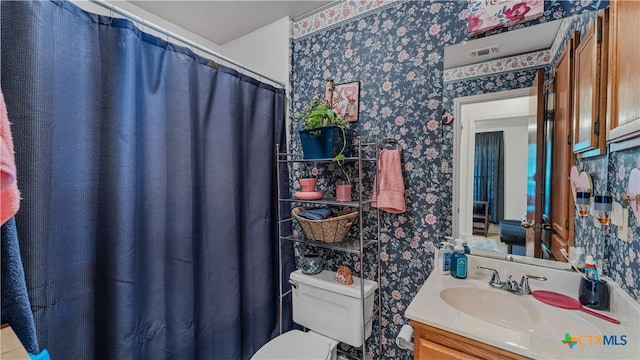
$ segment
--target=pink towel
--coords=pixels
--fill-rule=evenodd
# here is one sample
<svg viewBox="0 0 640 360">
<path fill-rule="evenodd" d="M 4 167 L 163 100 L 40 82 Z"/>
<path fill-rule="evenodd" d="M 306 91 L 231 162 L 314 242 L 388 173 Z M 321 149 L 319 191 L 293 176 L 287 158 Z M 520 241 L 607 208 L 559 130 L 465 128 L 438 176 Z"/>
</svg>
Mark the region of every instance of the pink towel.
<svg viewBox="0 0 640 360">
<path fill-rule="evenodd" d="M 396 214 L 405 212 L 404 183 L 402 175 L 401 157 L 400 150 L 395 150 L 382 150 L 379 155 L 377 176 L 374 182 L 372 197 L 373 203 L 371 205 L 387 212 Z"/>
<path fill-rule="evenodd" d="M 20 194 L 17 187 L 16 170 L 14 158 L 14 150 L 6 106 L 0 89 L 0 225 L 3 224 L 17 213 L 20 203 Z"/>
</svg>

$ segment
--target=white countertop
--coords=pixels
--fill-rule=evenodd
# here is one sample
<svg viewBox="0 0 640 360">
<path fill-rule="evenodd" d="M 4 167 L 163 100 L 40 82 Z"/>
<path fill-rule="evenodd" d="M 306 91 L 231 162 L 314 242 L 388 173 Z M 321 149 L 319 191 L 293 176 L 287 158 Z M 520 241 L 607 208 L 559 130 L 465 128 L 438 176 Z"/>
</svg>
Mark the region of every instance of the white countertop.
<svg viewBox="0 0 640 360">
<path fill-rule="evenodd" d="M 523 274 L 546 276 L 549 280 L 545 282 L 530 280 L 529 284 L 532 290 L 547 290 L 562 293 L 577 299 L 580 275 L 575 272 L 541 267 L 473 256 L 469 256 L 468 279 L 458 279 L 435 272 L 431 274 L 405 312 L 407 318 L 488 344 L 515 353 L 532 358 L 563 359 L 640 359 L 640 305 L 610 279 L 603 278 L 608 281 L 611 294 L 609 311 L 600 311 L 601 313 L 620 320 L 621 324 L 615 324 L 598 318 L 578 310 L 569 310 L 552 307 L 536 300 L 530 295 L 517 295 L 504 290 L 491 288 L 488 283 L 493 273 L 476 269 L 477 265 L 498 269 L 503 282 L 511 274 L 518 282 Z M 525 329 L 517 324 L 500 318 L 500 312 L 506 312 L 518 316 L 517 309 L 510 309 L 503 304 L 504 309 L 491 308 L 482 313 L 467 313 L 457 309 L 445 302 L 441 296 L 441 290 L 454 287 L 471 287 L 491 291 L 500 292 L 513 297 L 514 306 L 519 302 L 527 302 L 531 311 L 536 323 L 535 328 Z M 562 342 L 566 333 L 573 337 L 581 337 L 582 344 L 578 344 L 572 348 Z M 603 336 L 615 336 L 619 345 L 602 345 L 598 341 Z M 500 296 L 505 299 L 503 294 L 494 294 Z"/>
</svg>

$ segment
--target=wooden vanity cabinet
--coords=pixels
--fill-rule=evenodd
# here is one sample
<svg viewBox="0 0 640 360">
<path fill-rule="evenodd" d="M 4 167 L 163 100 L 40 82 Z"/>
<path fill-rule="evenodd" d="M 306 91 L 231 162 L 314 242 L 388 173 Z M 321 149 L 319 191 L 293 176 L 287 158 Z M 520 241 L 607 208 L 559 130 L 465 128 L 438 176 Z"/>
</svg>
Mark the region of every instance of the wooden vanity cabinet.
<svg viewBox="0 0 640 360">
<path fill-rule="evenodd" d="M 640 1 L 610 1 L 610 26 L 609 55 L 607 107 L 607 141 L 610 145 L 610 150 L 615 151 L 640 145 L 640 67 L 638 63 L 640 59 L 640 42 L 638 38 L 640 31 Z"/>
<path fill-rule="evenodd" d="M 574 64 L 575 69 L 573 109 L 573 151 L 581 157 L 601 155 L 605 153 L 606 141 L 607 88 L 608 36 L 609 25 L 608 20 L 608 9 L 604 9 L 598 16 L 596 20 L 586 33 L 575 51 Z"/>
<path fill-rule="evenodd" d="M 447 331 L 414 321 L 410 322 L 414 329 L 414 360 L 431 360 L 435 359 L 442 360 L 456 359 L 461 360 L 492 359 L 529 359 L 529 358 L 470 339 Z"/>
</svg>

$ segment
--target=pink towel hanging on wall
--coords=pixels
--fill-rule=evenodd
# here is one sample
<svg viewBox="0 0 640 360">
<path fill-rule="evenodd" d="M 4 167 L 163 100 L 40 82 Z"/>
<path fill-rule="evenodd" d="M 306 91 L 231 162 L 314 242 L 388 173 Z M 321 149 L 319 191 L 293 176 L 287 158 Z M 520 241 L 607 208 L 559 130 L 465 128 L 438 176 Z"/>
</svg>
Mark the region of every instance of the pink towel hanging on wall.
<svg viewBox="0 0 640 360">
<path fill-rule="evenodd" d="M 14 159 L 14 151 L 12 138 L 7 111 L 3 96 L 0 89 L 0 225 L 3 224 L 17 213 L 20 203 L 20 194 L 17 186 L 16 169 Z"/>
<path fill-rule="evenodd" d="M 384 150 L 380 151 L 378 162 L 378 167 L 372 194 L 373 206 L 390 213 L 397 214 L 405 212 L 404 186 L 404 182 L 402 174 L 401 155 L 400 150 L 396 149 L 392 150 Z"/>
</svg>

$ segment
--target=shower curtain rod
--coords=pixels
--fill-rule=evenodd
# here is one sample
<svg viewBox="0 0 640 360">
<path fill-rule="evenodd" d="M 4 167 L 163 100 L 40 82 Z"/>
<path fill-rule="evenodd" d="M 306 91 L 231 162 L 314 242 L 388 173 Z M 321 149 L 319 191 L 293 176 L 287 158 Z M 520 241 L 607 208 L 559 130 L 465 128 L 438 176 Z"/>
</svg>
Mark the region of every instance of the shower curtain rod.
<svg viewBox="0 0 640 360">
<path fill-rule="evenodd" d="M 90 2 L 94 3 L 121 15 L 130 20 L 164 34 L 181 42 L 213 56 L 220 60 L 231 64 L 260 77 L 270 81 L 280 86 L 285 89 L 285 85 L 279 81 L 275 80 L 239 63 L 220 54 L 208 48 L 202 46 L 188 39 L 159 26 L 148 21 L 118 7 L 113 4 L 103 0 L 90 0 Z"/>
</svg>

